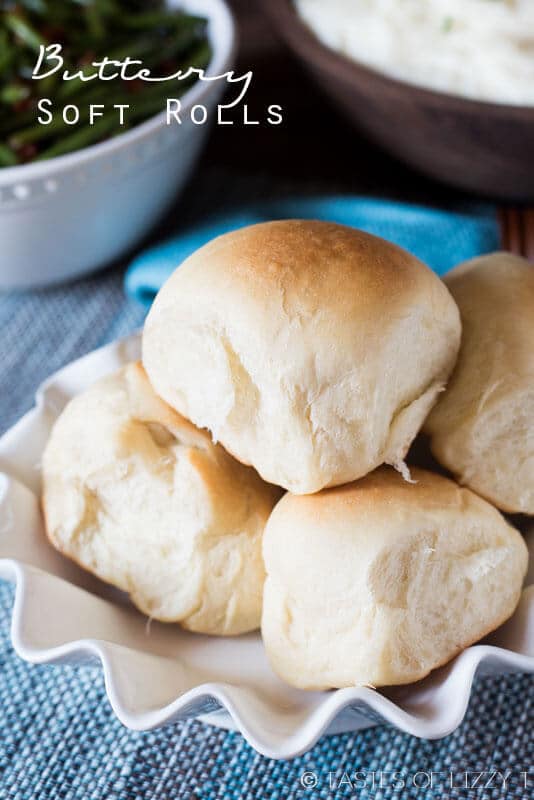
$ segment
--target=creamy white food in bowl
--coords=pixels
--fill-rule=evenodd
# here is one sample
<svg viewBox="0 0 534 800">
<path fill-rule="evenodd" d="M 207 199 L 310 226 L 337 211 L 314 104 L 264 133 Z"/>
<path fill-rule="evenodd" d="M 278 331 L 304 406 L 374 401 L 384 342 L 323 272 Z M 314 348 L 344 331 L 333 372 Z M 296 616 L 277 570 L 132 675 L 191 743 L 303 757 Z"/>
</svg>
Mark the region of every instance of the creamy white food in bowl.
<svg viewBox="0 0 534 800">
<path fill-rule="evenodd" d="M 324 45 L 352 59 L 394 78 L 425 87 L 474 99 L 507 104 L 534 106 L 534 0 L 293 0 L 302 19 Z"/>
</svg>

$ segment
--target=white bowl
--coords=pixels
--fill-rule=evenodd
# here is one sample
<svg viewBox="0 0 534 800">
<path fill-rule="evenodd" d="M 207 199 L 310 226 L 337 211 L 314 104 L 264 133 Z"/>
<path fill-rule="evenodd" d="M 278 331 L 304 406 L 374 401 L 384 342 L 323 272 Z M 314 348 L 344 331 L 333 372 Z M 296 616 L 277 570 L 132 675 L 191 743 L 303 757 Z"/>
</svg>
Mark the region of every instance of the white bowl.
<svg viewBox="0 0 534 800">
<path fill-rule="evenodd" d="M 258 633 L 229 638 L 203 636 L 183 631 L 179 626 L 152 622 L 134 610 L 123 594 L 97 580 L 54 550 L 45 536 L 40 509 L 40 460 L 51 426 L 69 398 L 124 363 L 139 357 L 140 339 L 134 336 L 98 350 L 60 370 L 38 390 L 36 407 L 0 439 L 0 521 L 0 576 L 17 582 L 11 633 L 14 647 L 22 658 L 35 663 L 74 662 L 88 658 L 98 659 L 103 667 L 108 698 L 118 718 L 127 726 L 140 731 L 199 714 L 213 724 L 238 728 L 256 750 L 272 758 L 290 758 L 310 748 L 322 733 L 355 730 L 386 722 L 408 733 L 427 738 L 442 737 L 458 727 L 465 713 L 475 672 L 534 672 L 534 572 L 529 574 L 520 604 L 513 617 L 484 643 L 468 648 L 449 664 L 417 684 L 379 692 L 363 686 L 328 692 L 308 692 L 292 689 L 276 677 L 270 668 Z M 529 535 L 532 565 L 534 535 Z"/>
<path fill-rule="evenodd" d="M 196 103 L 206 106 L 209 120 L 225 86 L 225 81 L 198 81 L 182 98 L 182 124 L 166 125 L 166 116 L 163 112 L 117 137 L 72 153 L 45 161 L 0 169 L 0 288 L 24 288 L 49 284 L 76 277 L 110 262 L 141 240 L 169 206 L 190 175 L 205 140 L 209 125 L 194 125 L 187 112 Z M 222 74 L 231 68 L 235 49 L 235 31 L 232 17 L 224 0 L 169 0 L 169 5 L 208 18 L 208 35 L 213 52 L 207 75 Z M 171 82 L 168 96 L 173 96 Z"/>
</svg>

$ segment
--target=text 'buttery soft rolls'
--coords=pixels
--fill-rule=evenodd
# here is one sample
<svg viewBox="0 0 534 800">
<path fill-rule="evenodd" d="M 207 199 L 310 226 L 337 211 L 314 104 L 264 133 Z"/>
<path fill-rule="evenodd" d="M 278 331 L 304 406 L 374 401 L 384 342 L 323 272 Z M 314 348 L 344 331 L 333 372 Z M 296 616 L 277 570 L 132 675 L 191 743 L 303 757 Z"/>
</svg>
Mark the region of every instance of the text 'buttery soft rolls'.
<svg viewBox="0 0 534 800">
<path fill-rule="evenodd" d="M 459 311 L 443 283 L 420 261 L 395 245 L 355 229 L 326 222 L 292 220 L 255 225 L 219 237 L 197 251 L 180 266 L 160 290 L 148 317 L 143 334 L 143 362 L 155 391 L 184 416 L 205 429 L 242 463 L 254 466 L 264 479 L 298 494 L 310 493 L 359 478 L 385 461 L 402 469 L 404 456 L 452 370 L 460 344 Z"/>
<path fill-rule="evenodd" d="M 43 504 L 47 534 L 55 547 L 95 575 L 129 593 L 136 607 L 157 620 L 178 622 L 192 631 L 223 635 L 238 634 L 259 627 L 264 571 L 261 553 L 261 536 L 271 510 L 279 495 L 279 490 L 264 483 L 252 469 L 244 467 L 155 395 L 140 364 L 131 364 L 102 379 L 70 401 L 55 423 L 43 456 Z"/>
</svg>

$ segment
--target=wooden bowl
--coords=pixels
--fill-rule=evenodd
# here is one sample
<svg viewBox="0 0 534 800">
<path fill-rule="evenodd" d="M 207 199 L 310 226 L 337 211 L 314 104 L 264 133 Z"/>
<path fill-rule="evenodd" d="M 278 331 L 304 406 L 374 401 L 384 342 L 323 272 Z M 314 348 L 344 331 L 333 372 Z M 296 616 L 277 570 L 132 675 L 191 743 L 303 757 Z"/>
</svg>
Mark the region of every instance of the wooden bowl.
<svg viewBox="0 0 534 800">
<path fill-rule="evenodd" d="M 534 201 L 534 107 L 513 106 L 473 100 L 425 89 L 391 78 L 351 60 L 322 45 L 298 16 L 290 0 L 259 0 L 261 6 L 283 38 L 333 100 L 358 127 L 405 163 L 435 178 L 473 192 L 496 198 L 519 201 Z"/>
</svg>

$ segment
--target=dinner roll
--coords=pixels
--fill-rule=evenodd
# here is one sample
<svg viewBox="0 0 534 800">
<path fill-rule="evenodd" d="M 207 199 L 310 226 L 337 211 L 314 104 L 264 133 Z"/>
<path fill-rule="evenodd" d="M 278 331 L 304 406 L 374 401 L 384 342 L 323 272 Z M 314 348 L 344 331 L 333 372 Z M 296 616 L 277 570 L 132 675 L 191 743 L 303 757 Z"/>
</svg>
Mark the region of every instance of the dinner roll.
<svg viewBox="0 0 534 800">
<path fill-rule="evenodd" d="M 261 550 L 263 528 L 278 494 L 275 488 L 262 482 L 254 471 L 240 464 L 155 395 L 140 364 L 131 364 L 94 384 L 90 389 L 71 400 L 55 424 L 43 456 L 43 503 L 47 533 L 53 545 L 93 574 L 129 593 L 134 604 L 149 616 L 162 621 L 176 621 L 188 629 L 204 633 L 227 635 L 253 630 L 259 626 L 264 575 Z"/>
<path fill-rule="evenodd" d="M 445 277 L 446 282 L 459 307 L 463 325 L 462 343 L 457 364 L 446 391 L 426 422 L 426 429 L 431 437 L 431 449 L 440 463 L 452 471 L 461 483 L 467 485 L 505 511 L 534 514 L 534 267 L 523 259 L 507 253 L 496 253 L 460 265 Z"/>
<path fill-rule="evenodd" d="M 155 391 L 199 427 L 205 427 L 241 462 L 254 466 L 263 478 L 301 495 L 359 478 L 385 461 L 403 469 L 403 457 L 452 370 L 460 340 L 459 312 L 442 282 L 420 261 L 391 243 L 352 228 L 324 222 L 291 220 L 254 225 L 217 238 L 188 258 L 161 289 L 148 317 L 143 335 L 143 362 Z"/>
<path fill-rule="evenodd" d="M 521 536 L 489 503 L 449 480 L 426 471 L 413 468 L 414 485 L 407 482 L 391 468 L 382 467 L 360 481 L 308 497 L 284 496 L 272 513 L 264 534 L 264 556 L 267 573 L 261 629 L 269 661 L 280 677 L 293 686 L 306 689 L 404 684 L 420 679 L 504 622 L 517 606 L 527 565 L 527 549 Z"/>
</svg>

